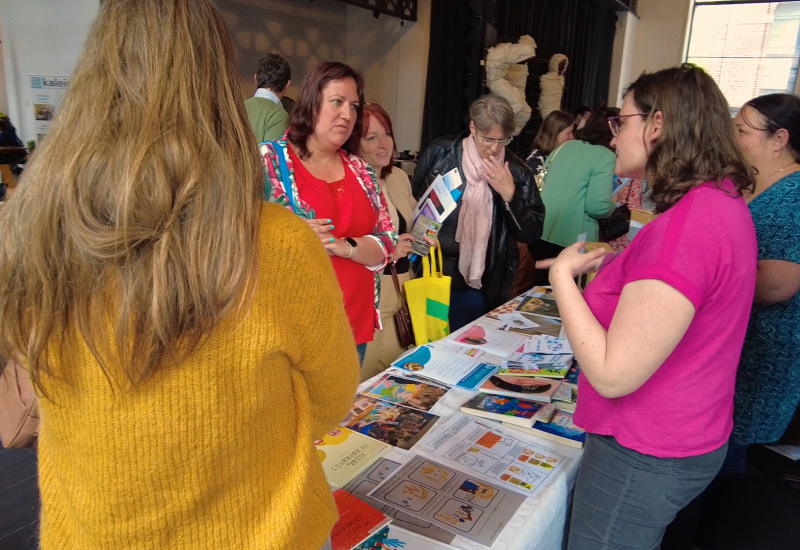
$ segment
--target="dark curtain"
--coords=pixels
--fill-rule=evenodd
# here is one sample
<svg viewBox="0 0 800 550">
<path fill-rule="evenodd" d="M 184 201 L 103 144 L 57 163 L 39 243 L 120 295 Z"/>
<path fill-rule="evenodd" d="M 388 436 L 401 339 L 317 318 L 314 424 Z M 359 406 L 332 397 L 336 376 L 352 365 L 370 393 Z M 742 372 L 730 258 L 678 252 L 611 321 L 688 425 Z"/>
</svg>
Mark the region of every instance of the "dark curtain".
<svg viewBox="0 0 800 550">
<path fill-rule="evenodd" d="M 489 23 L 493 14 L 494 0 L 434 0 L 431 7 L 431 30 L 425 101 L 420 152 L 424 150 L 431 141 L 440 136 L 458 133 L 466 129 L 469 121 L 467 113 L 469 105 L 482 94 L 483 73 L 480 61 L 485 55 L 486 35 L 495 36 Z"/>
<path fill-rule="evenodd" d="M 527 103 L 533 108 L 532 118 L 510 148 L 519 154 L 526 154 L 541 123 L 538 113 L 539 77 L 548 71 L 548 61 L 554 53 L 564 53 L 569 59 L 562 108 L 569 111 L 583 104 L 593 108 L 607 100 L 614 38 L 617 18 L 614 10 L 594 0 L 433 0 L 431 8 L 431 35 L 421 145 L 421 152 L 434 138 L 463 131 L 468 125 L 467 111 L 470 104 L 486 91 L 484 71 L 480 63 L 488 47 L 505 42 L 516 42 L 521 35 L 528 34 L 537 42 L 536 58 L 528 62 L 530 76 L 526 90 Z"/>
<path fill-rule="evenodd" d="M 594 108 L 607 101 L 614 38 L 617 18 L 615 11 L 593 0 L 496 0 L 495 25 L 497 32 L 497 43 L 514 42 L 522 35 L 527 34 L 533 37 L 537 44 L 536 58 L 529 62 L 529 77 L 526 92 L 527 103 L 533 108 L 533 114 L 527 126 L 512 145 L 512 149 L 522 154 L 527 152 L 541 123 L 537 107 L 539 95 L 539 77 L 548 71 L 548 63 L 551 56 L 557 53 L 565 54 L 569 59 L 569 64 L 565 77 L 565 87 L 562 99 L 562 109 L 570 111 L 582 105 Z"/>
</svg>

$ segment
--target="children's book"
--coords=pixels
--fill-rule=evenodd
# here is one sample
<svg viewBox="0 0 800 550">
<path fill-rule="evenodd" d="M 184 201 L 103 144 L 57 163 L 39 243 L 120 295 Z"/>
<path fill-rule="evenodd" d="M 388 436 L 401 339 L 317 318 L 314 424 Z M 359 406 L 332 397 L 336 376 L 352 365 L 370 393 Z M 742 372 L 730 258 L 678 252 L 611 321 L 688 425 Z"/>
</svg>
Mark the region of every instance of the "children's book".
<svg viewBox="0 0 800 550">
<path fill-rule="evenodd" d="M 560 316 L 555 299 L 552 295 L 542 293 L 538 293 L 524 298 L 517 308 L 517 311 L 525 313 L 531 313 L 553 318 L 560 318 Z"/>
<path fill-rule="evenodd" d="M 391 449 L 389 445 L 345 428 L 337 428 L 328 433 L 320 440 L 315 443 L 318 456 L 322 465 L 328 483 L 335 489 L 340 488 L 359 474 Z"/>
<path fill-rule="evenodd" d="M 338 489 L 332 493 L 340 516 L 331 532 L 331 542 L 334 550 L 351 550 L 355 548 L 361 548 L 363 543 L 377 534 L 391 522 L 390 518 L 366 503 L 342 489 Z"/>
<path fill-rule="evenodd" d="M 409 378 L 390 374 L 386 374 L 380 378 L 362 393 L 380 400 L 395 404 L 400 404 L 427 412 L 448 391 L 440 386 L 423 382 Z"/>
<path fill-rule="evenodd" d="M 557 442 L 580 449 L 584 447 L 586 436 L 586 432 L 573 424 L 573 414 L 565 411 L 556 410 L 550 422 L 536 422 L 532 428 L 526 428 L 506 422 L 503 422 L 510 427 L 524 431 L 533 435 Z"/>
<path fill-rule="evenodd" d="M 575 412 L 577 401 L 578 388 L 577 384 L 573 384 L 562 380 L 562 387 L 567 385 L 570 389 L 571 397 L 571 401 L 555 401 L 554 403 L 557 409 L 568 412 L 573 413 Z"/>
<path fill-rule="evenodd" d="M 482 393 L 467 401 L 461 408 L 462 412 L 475 416 L 511 423 L 530 428 L 537 421 L 548 422 L 555 412 L 555 406 L 551 403 L 545 403 L 503 396 Z"/>
<path fill-rule="evenodd" d="M 564 381 L 560 381 L 559 386 L 555 392 L 552 396 L 552 400 L 555 401 L 571 403 L 573 400 L 572 393 L 572 389 L 570 384 Z"/>
<path fill-rule="evenodd" d="M 421 439 L 439 418 L 435 415 L 400 405 L 396 405 L 377 400 L 371 397 L 360 395 L 356 400 L 350 412 L 341 426 L 348 428 L 364 435 L 406 450 L 411 449 L 415 443 Z"/>
<path fill-rule="evenodd" d="M 519 377 L 499 375 L 492 375 L 487 381 L 483 383 L 479 389 L 481 392 L 549 403 L 560 386 L 561 382 L 551 379 L 529 377 Z"/>
<path fill-rule="evenodd" d="M 508 327 L 509 331 L 521 334 L 530 335 L 535 335 L 542 334 L 554 337 L 559 337 L 562 332 L 562 324 L 560 319 L 540 315 L 532 313 L 518 312 L 524 317 L 537 326 L 526 328 L 515 326 L 509 323 Z"/>
<path fill-rule="evenodd" d="M 506 360 L 496 374 L 504 375 L 538 377 L 563 379 L 567 374 L 571 365 L 567 362 L 544 362 L 534 364 L 530 363 Z"/>
</svg>

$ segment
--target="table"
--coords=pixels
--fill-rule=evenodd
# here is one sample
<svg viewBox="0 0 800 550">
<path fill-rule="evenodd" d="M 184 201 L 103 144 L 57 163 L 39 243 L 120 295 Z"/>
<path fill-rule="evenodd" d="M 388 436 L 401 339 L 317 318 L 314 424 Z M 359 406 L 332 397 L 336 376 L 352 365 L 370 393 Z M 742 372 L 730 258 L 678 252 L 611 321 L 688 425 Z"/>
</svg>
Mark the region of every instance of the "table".
<svg viewBox="0 0 800 550">
<path fill-rule="evenodd" d="M 550 449 L 558 454 L 571 459 L 565 463 L 560 473 L 534 497 L 527 499 L 501 533 L 492 548 L 507 550 L 561 550 L 570 497 L 582 459 L 582 450 L 577 449 L 518 431 L 503 428 L 515 437 Z M 453 548 L 462 549 L 484 549 L 485 547 L 458 535 L 450 545 L 431 540 L 390 525 L 390 537 L 406 543 L 404 549 L 420 550 Z M 459 388 L 453 388 L 429 411 L 441 417 L 440 422 L 460 412 L 461 405 L 478 393 Z M 388 459 L 404 463 L 414 454 L 427 456 L 416 447 L 409 452 L 394 448 L 386 455 Z M 359 391 L 364 390 L 385 373 L 381 373 L 359 385 Z M 481 418 L 481 422 L 493 422 Z"/>
</svg>

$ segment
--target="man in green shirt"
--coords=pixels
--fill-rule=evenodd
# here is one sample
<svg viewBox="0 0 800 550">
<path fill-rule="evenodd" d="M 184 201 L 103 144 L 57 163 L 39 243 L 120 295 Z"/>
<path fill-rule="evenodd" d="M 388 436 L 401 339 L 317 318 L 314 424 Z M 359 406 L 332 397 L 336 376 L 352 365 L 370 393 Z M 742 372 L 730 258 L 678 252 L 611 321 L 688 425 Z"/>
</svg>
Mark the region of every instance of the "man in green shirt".
<svg viewBox="0 0 800 550">
<path fill-rule="evenodd" d="M 288 127 L 289 114 L 282 107 L 281 100 L 291 81 L 291 69 L 283 57 L 275 53 L 270 53 L 260 59 L 254 78 L 257 88 L 254 97 L 245 100 L 245 106 L 250 124 L 253 129 L 257 142 L 272 141 L 282 136 Z"/>
</svg>

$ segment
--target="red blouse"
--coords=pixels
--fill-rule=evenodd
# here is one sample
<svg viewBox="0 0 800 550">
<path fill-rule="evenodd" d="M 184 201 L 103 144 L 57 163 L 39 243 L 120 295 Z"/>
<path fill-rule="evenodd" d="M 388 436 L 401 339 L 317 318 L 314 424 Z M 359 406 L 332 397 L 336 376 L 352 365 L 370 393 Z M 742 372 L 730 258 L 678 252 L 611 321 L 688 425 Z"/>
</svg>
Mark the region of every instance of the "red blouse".
<svg viewBox="0 0 800 550">
<path fill-rule="evenodd" d="M 332 183 L 313 177 L 289 146 L 289 153 L 294 166 L 295 177 L 298 193 L 314 210 L 318 218 L 330 218 L 334 227 L 332 234 L 338 238 L 352 237 L 356 238 L 371 234 L 376 226 L 377 220 L 374 208 L 365 194 L 352 170 L 343 163 L 344 179 Z M 348 259 L 332 256 L 331 260 L 344 298 L 344 304 L 356 344 L 367 343 L 373 339 L 374 325 L 374 274 L 363 265 Z"/>
</svg>

